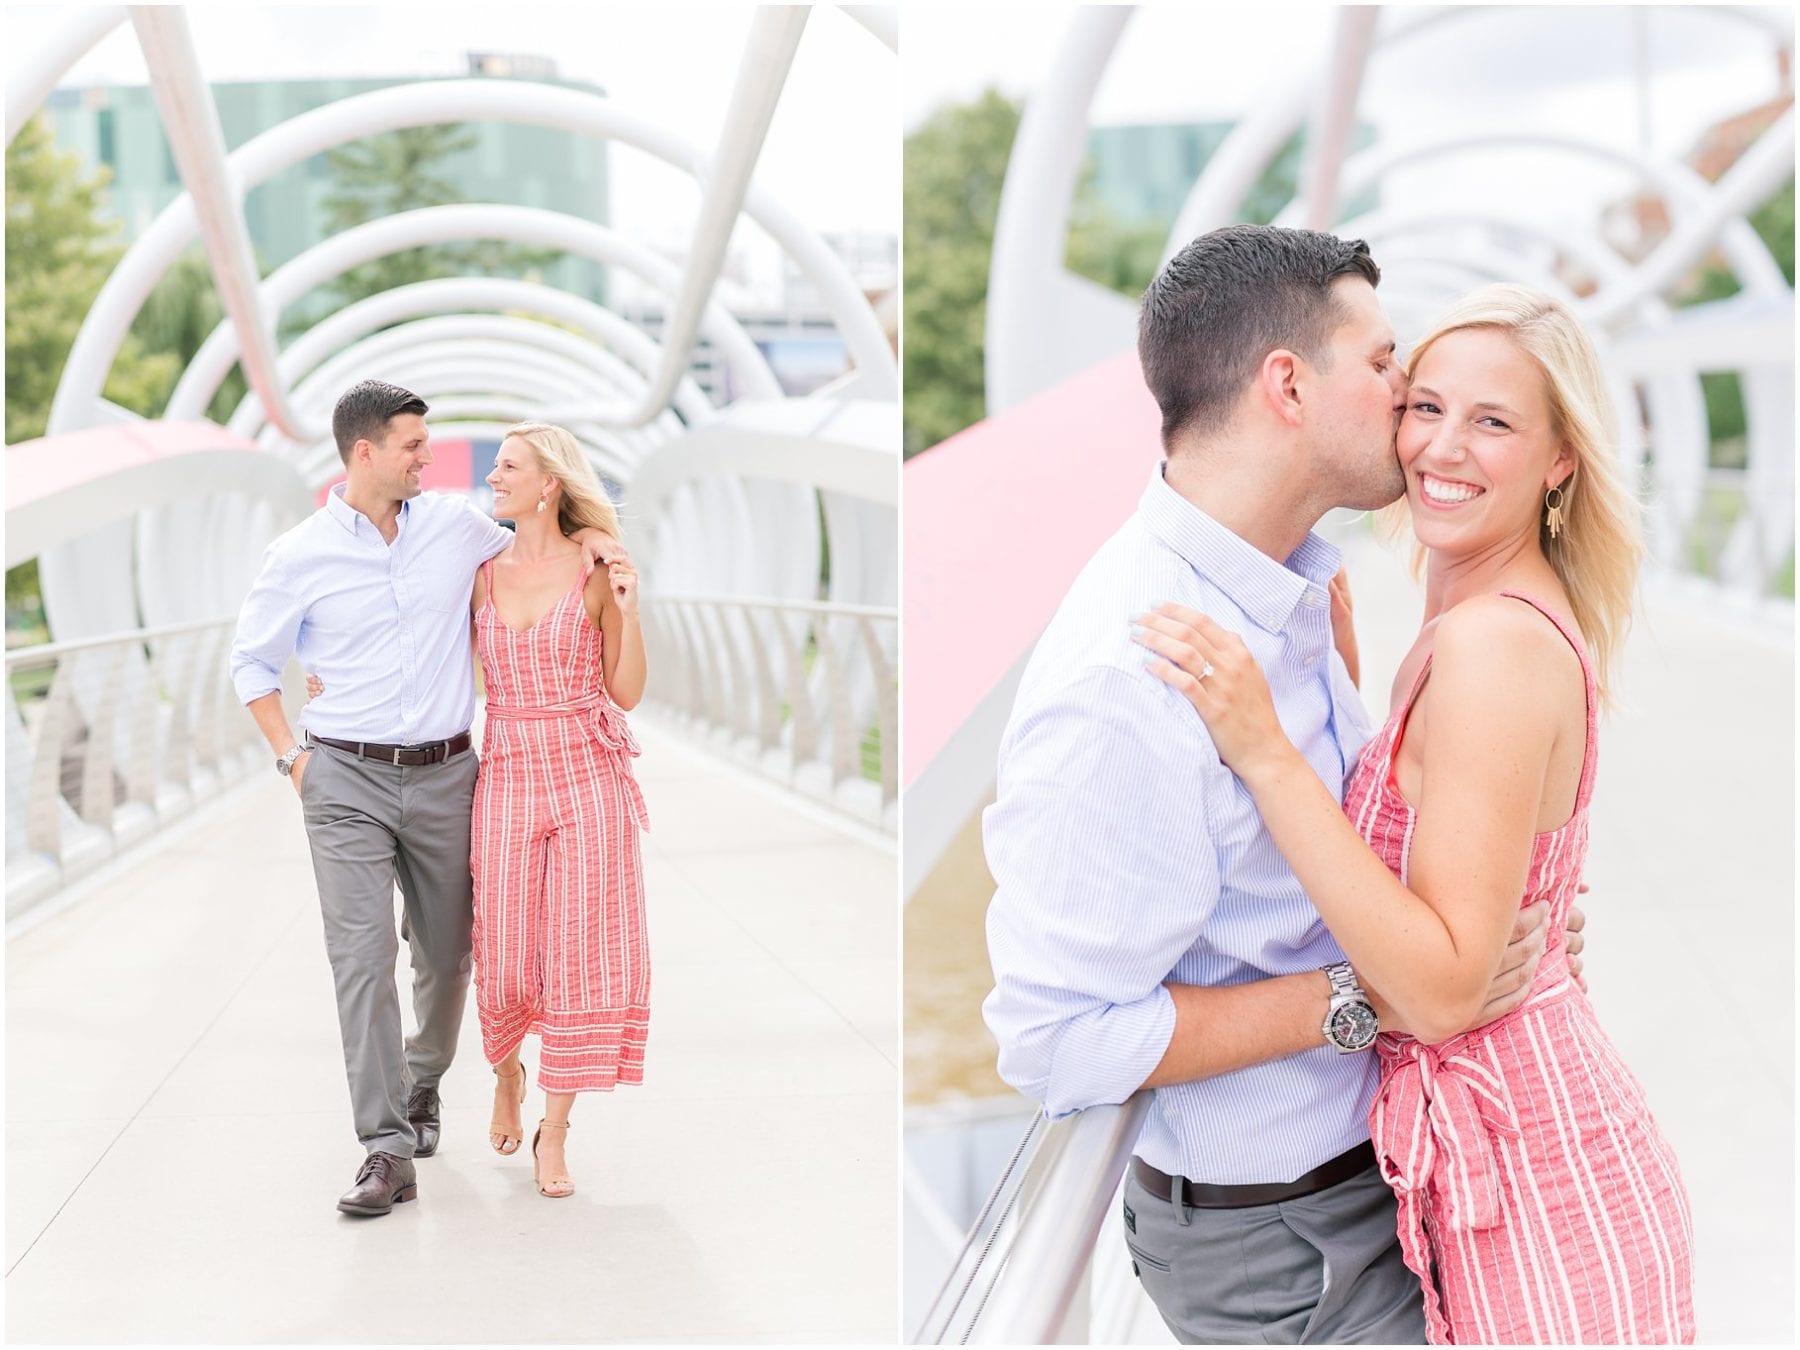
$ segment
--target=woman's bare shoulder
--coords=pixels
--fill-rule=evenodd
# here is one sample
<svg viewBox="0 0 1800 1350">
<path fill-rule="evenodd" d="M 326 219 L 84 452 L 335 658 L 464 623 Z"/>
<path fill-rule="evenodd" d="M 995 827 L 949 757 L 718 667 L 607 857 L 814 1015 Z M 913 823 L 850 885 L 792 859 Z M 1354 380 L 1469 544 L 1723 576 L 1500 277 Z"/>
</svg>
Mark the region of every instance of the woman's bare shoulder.
<svg viewBox="0 0 1800 1350">
<path fill-rule="evenodd" d="M 1562 699 L 1544 697 L 1550 689 L 1580 697 L 1585 686 L 1581 663 L 1570 643 L 1544 613 L 1528 602 L 1497 592 L 1470 597 L 1444 612 L 1438 620 L 1433 649 L 1433 680 L 1441 687 L 1454 686 L 1463 694 L 1480 696 L 1489 710 L 1498 711 L 1510 705 L 1521 714 L 1555 718 Z M 1546 686 L 1547 676 L 1557 684 Z"/>
</svg>

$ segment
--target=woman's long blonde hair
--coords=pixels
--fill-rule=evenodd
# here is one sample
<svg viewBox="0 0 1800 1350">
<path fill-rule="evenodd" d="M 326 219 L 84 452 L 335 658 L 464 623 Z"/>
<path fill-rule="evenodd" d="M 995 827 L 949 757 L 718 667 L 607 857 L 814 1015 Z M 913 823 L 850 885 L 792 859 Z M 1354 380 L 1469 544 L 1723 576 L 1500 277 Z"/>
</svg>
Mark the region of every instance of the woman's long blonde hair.
<svg viewBox="0 0 1800 1350">
<path fill-rule="evenodd" d="M 1610 704 L 1609 681 L 1631 619 L 1638 572 L 1644 554 L 1640 506 L 1620 458 L 1615 413 L 1596 350 L 1577 317 L 1557 299 L 1518 284 L 1494 284 L 1475 291 L 1459 300 L 1414 347 L 1406 363 L 1409 378 L 1432 345 L 1450 332 L 1484 328 L 1504 332 L 1537 365 L 1544 377 L 1554 432 L 1571 450 L 1576 465 L 1562 484 L 1562 527 L 1554 539 L 1540 513 L 1539 546 L 1565 589 L 1577 624 L 1590 646 L 1602 700 Z M 1415 556 L 1415 567 L 1424 561 L 1422 545 Z"/>
<path fill-rule="evenodd" d="M 566 536 L 584 528 L 600 529 L 623 541 L 623 535 L 618 512 L 578 442 L 568 430 L 551 424 L 524 422 L 508 428 L 504 437 L 518 437 L 531 445 L 541 471 L 559 481 L 558 529 Z"/>
</svg>

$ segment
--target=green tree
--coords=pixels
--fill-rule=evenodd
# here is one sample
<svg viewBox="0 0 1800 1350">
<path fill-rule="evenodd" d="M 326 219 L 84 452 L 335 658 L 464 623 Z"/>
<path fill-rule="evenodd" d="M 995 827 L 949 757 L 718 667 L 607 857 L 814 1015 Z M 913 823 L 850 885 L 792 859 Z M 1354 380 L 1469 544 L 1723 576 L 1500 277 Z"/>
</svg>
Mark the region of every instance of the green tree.
<svg viewBox="0 0 1800 1350">
<path fill-rule="evenodd" d="M 207 256 L 198 244 L 181 255 L 158 282 L 134 320 L 131 331 L 147 350 L 172 354 L 183 371 L 225 316 Z M 241 366 L 233 365 L 206 409 L 208 418 L 219 423 L 227 421 L 248 388 Z M 165 406 L 176 382 L 173 377 L 156 402 L 158 407 Z"/>
<path fill-rule="evenodd" d="M 102 217 L 107 171 L 84 176 L 77 156 L 56 151 L 47 122 L 40 116 L 30 120 L 6 150 L 5 169 L 5 440 L 10 446 L 44 435 L 53 398 L 79 326 L 122 251 L 117 241 L 118 225 Z M 142 415 L 155 411 L 176 377 L 179 366 L 173 354 L 147 351 L 139 338 L 130 334 L 120 349 L 104 389 L 106 398 Z M 42 639 L 42 613 L 35 559 L 7 572 L 6 600 L 8 641 L 18 632 L 27 641 Z"/>
<path fill-rule="evenodd" d="M 991 88 L 972 103 L 942 107 L 907 137 L 904 149 L 904 453 L 910 457 L 980 420 L 985 414 L 984 332 L 987 281 L 1000 193 L 1020 117 L 1019 106 Z M 1135 300 L 1156 273 L 1171 221 L 1123 221 L 1110 212 L 1094 190 L 1091 164 L 1072 202 L 1066 262 L 1070 269 Z M 1240 219 L 1266 224 L 1291 200 L 1297 187 L 1302 143 L 1297 134 L 1270 163 L 1241 205 Z M 1362 127 L 1358 143 L 1366 143 L 1373 133 Z"/>
<path fill-rule="evenodd" d="M 44 434 L 53 396 L 80 324 L 121 253 L 118 225 L 102 217 L 107 170 L 83 176 L 77 156 L 55 150 L 49 128 L 40 115 L 25 126 L 6 151 L 6 194 L 5 437 L 9 446 Z M 135 335 L 124 342 L 104 390 L 106 398 L 143 415 L 155 411 L 157 394 L 170 386 L 178 367 L 172 354 L 149 352 Z"/>
<path fill-rule="evenodd" d="M 904 298 L 904 452 L 908 457 L 975 423 L 984 415 L 984 315 L 989 262 L 1001 187 L 1019 119 L 1019 107 L 992 88 L 971 104 L 945 106 L 907 137 L 904 146 L 903 294 Z"/>
<path fill-rule="evenodd" d="M 474 147 L 478 139 L 472 130 L 460 124 L 440 124 L 399 130 L 330 150 L 327 159 L 335 189 L 323 202 L 326 232 L 335 233 L 402 212 L 461 201 L 457 187 L 442 171 L 445 160 Z M 355 267 L 334 280 L 326 290 L 338 306 L 398 287 L 432 279 L 470 274 L 524 276 L 550 266 L 563 255 L 558 251 L 493 241 L 475 241 L 467 244 L 422 246 L 397 252 Z"/>
<path fill-rule="evenodd" d="M 1745 453 L 1746 415 L 1739 376 L 1734 372 L 1713 372 L 1701 376 L 1712 444 L 1711 461 L 1716 467 L 1742 467 Z M 1747 217 L 1750 224 L 1767 247 L 1791 287 L 1795 279 L 1795 181 L 1791 176 L 1785 185 Z M 1715 254 L 1695 273 L 1689 284 L 1678 293 L 1677 307 L 1689 307 L 1727 298 L 1740 290 L 1732 270 Z"/>
</svg>

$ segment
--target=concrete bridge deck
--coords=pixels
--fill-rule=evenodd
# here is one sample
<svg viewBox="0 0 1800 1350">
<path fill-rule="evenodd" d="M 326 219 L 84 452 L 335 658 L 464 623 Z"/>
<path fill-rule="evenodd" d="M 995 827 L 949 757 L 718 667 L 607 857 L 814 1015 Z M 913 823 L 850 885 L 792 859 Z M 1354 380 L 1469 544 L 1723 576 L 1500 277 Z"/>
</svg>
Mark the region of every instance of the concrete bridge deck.
<svg viewBox="0 0 1800 1350">
<path fill-rule="evenodd" d="M 1702 1342 L 1792 1343 L 1794 1332 L 1794 995 L 1795 699 L 1792 631 L 1665 586 L 1648 586 L 1623 653 L 1619 706 L 1603 719 L 1588 879 L 1590 993 L 1603 1024 L 1640 1080 L 1683 1168 L 1695 1222 L 1697 1311 Z M 910 900 L 906 910 L 908 1158 L 939 1158 L 938 1177 L 920 1177 L 941 1203 L 937 1224 L 908 1224 L 907 1302 L 921 1312 L 949 1259 L 938 1238 L 997 1176 L 1030 1108 L 993 1074 L 995 1048 L 978 1014 L 991 982 L 981 921 L 992 887 L 982 862 L 978 824 L 972 820 L 953 845 L 942 874 Z M 1345 549 L 1355 597 L 1365 701 L 1377 719 L 1387 716 L 1391 676 L 1417 633 L 1423 601 L 1396 555 L 1358 525 L 1331 528 Z M 1167 1332 L 1145 1299 L 1118 1340 L 1170 1344 Z M 941 1164 L 960 1100 L 969 1123 L 962 1172 Z M 1020 1104 L 1018 1127 L 993 1120 L 1004 1099 Z"/>
<path fill-rule="evenodd" d="M 536 1195 L 527 1153 L 501 1159 L 485 1141 L 492 1089 L 470 1003 L 457 1061 L 444 1081 L 444 1140 L 437 1157 L 419 1162 L 420 1198 L 375 1221 L 346 1218 L 333 1205 L 359 1165 L 309 858 L 291 789 L 272 774 L 255 779 L 95 877 L 67 909 L 16 925 L 7 949 L 7 1335 L 12 1342 L 892 1342 L 896 1332 L 897 889 L 894 850 L 648 725 L 637 770 L 653 815 L 645 849 L 655 987 L 646 1085 L 576 1102 L 568 1154 L 578 1194 L 555 1202 Z M 524 1107 L 528 1124 L 542 1112 L 536 1088 Z"/>
</svg>

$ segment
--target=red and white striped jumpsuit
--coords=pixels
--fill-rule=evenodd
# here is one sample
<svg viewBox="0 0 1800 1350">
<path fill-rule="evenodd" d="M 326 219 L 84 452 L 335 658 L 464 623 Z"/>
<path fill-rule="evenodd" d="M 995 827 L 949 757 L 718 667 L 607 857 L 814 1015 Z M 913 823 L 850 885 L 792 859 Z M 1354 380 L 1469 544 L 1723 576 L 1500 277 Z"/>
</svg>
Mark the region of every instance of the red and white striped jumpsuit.
<svg viewBox="0 0 1800 1350">
<path fill-rule="evenodd" d="M 481 763 L 475 791 L 472 854 L 477 1005 L 486 1058 L 497 1065 L 532 1031 L 542 1038 L 537 1084 L 550 1094 L 606 1090 L 643 1079 L 650 987 L 640 836 L 648 827 L 646 808 L 628 762 L 641 751 L 604 685 L 601 632 L 587 615 L 582 596 L 589 572 L 530 629 L 517 633 L 501 619 L 493 603 L 493 565 L 485 564 L 488 599 L 475 620 L 488 700 Z"/>
<path fill-rule="evenodd" d="M 1402 1254 L 1423 1285 L 1428 1338 L 1432 1344 L 1592 1344 L 1692 1342 L 1694 1334 L 1691 1213 L 1676 1159 L 1651 1116 L 1642 1088 L 1599 1025 L 1588 999 L 1569 974 L 1563 929 L 1585 862 L 1597 750 L 1597 693 L 1592 666 L 1579 636 L 1530 596 L 1505 593 L 1542 611 L 1573 646 L 1583 666 L 1587 697 L 1587 741 L 1574 813 L 1560 828 L 1536 836 L 1521 906 L 1544 900 L 1551 904 L 1547 948 L 1525 1004 L 1496 1021 L 1437 1045 L 1385 1033 L 1377 1040 L 1383 1078 L 1371 1114 L 1371 1134 L 1384 1176 L 1398 1197 Z M 1345 795 L 1345 814 L 1404 884 L 1416 814 L 1394 785 L 1393 761 L 1410 710 L 1431 666 L 1428 656 L 1407 697 L 1363 752 Z"/>
</svg>

